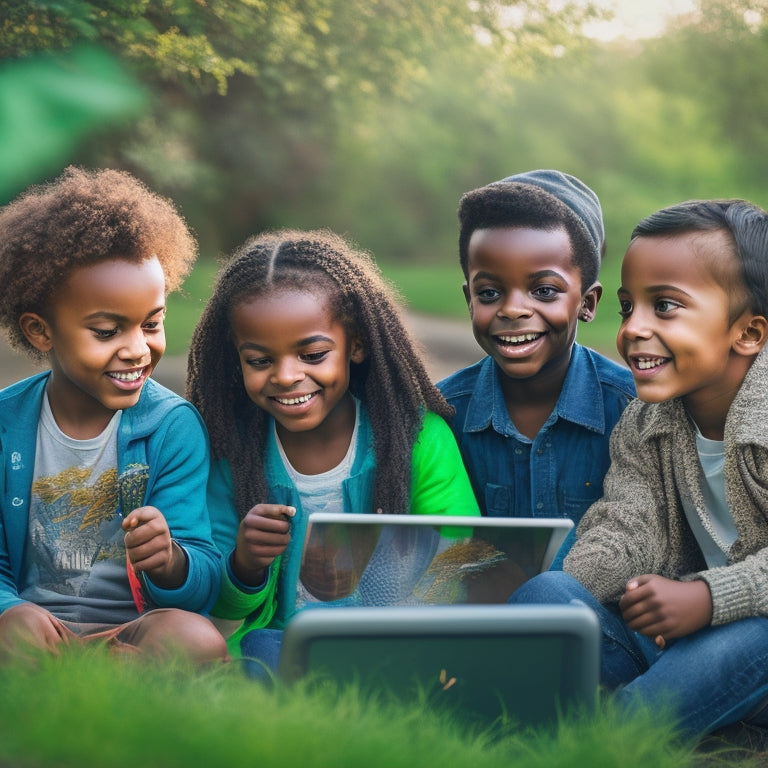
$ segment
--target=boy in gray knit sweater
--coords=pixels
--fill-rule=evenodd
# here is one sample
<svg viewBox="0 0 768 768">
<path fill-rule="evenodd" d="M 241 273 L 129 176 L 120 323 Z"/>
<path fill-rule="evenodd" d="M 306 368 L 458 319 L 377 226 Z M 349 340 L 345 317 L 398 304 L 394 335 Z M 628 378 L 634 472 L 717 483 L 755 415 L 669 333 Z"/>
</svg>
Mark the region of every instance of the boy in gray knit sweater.
<svg viewBox="0 0 768 768">
<path fill-rule="evenodd" d="M 591 506 L 578 527 L 576 543 L 565 560 L 563 572 L 541 574 L 511 596 L 512 603 L 586 603 L 597 612 L 603 633 L 601 677 L 622 704 L 671 705 L 683 736 L 698 736 L 741 720 L 768 726 L 768 349 L 768 213 L 744 200 L 687 201 L 657 212 L 637 224 L 624 259 L 619 299 L 622 318 L 616 344 L 633 375 L 639 398 L 628 406 L 611 437 L 611 461 L 602 499 Z"/>
</svg>

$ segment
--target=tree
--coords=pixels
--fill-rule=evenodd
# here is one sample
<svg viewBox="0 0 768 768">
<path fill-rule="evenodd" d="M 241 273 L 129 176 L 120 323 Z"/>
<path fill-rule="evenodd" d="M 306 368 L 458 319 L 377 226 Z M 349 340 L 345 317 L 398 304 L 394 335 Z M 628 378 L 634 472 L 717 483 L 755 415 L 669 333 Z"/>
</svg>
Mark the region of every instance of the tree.
<svg viewBox="0 0 768 768">
<path fill-rule="evenodd" d="M 155 100 L 143 119 L 93 140 L 76 159 L 85 163 L 126 167 L 182 203 L 207 248 L 228 247 L 236 240 L 279 219 L 281 210 L 311 210 L 316 195 L 325 193 L 323 182 L 345 159 L 335 154 L 345 133 L 366 129 L 367 117 L 391 104 L 418 111 L 449 64 L 464 90 L 505 99 L 512 74 L 537 71 L 580 41 L 578 26 L 597 13 L 590 5 L 566 3 L 556 12 L 546 0 L 504 3 L 493 0 L 293 0 L 73 0 L 29 0 L 21 2 L 0 1 L 2 28 L 0 56 L 19 59 L 41 51 L 67 51 L 82 41 L 99 42 L 126 62 L 151 89 Z"/>
<path fill-rule="evenodd" d="M 699 12 L 686 23 L 671 31 L 663 41 L 658 41 L 647 53 L 648 71 L 653 81 L 671 98 L 681 97 L 695 100 L 701 107 L 708 124 L 717 128 L 723 147 L 737 149 L 744 157 L 742 177 L 759 187 L 764 186 L 765 175 L 768 170 L 768 93 L 763 85 L 768 59 L 768 3 L 764 0 L 699 0 Z"/>
</svg>

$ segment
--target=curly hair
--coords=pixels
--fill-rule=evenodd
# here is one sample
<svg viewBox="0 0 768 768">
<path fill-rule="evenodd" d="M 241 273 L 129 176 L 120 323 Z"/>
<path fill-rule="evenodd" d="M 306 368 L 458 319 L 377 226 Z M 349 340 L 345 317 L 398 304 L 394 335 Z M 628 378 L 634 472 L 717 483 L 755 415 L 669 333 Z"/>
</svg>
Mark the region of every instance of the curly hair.
<svg viewBox="0 0 768 768">
<path fill-rule="evenodd" d="M 41 353 L 26 340 L 17 322 L 24 312 L 34 312 L 45 316 L 58 289 L 75 269 L 113 259 L 120 259 L 138 263 L 156 255 L 163 269 L 167 293 L 179 288 L 190 271 L 197 256 L 197 247 L 194 237 L 172 203 L 156 194 L 127 172 L 107 169 L 88 170 L 70 166 L 51 183 L 31 187 L 14 201 L 0 210 L 0 284 L 3 288 L 0 298 L 0 324 L 13 348 L 39 360 Z"/>
<path fill-rule="evenodd" d="M 232 313 L 239 304 L 286 287 L 322 295 L 346 332 L 359 338 L 367 354 L 363 363 L 350 363 L 350 391 L 366 404 L 372 427 L 377 468 L 374 492 L 375 508 L 392 513 L 407 513 L 409 505 L 412 449 L 427 408 L 448 419 L 454 412 L 430 379 L 414 343 L 403 324 L 396 294 L 367 253 L 354 249 L 347 241 L 332 232 L 281 230 L 250 238 L 220 270 L 212 295 L 194 331 L 189 352 L 186 397 L 198 408 L 209 430 L 213 457 L 227 459 L 232 472 L 238 513 L 243 517 L 255 503 L 266 501 L 268 491 L 263 466 L 267 437 L 268 415 L 250 400 L 244 387 L 238 354 L 231 336 Z"/>
<path fill-rule="evenodd" d="M 460 263 L 464 276 L 468 279 L 469 244 L 473 232 L 479 229 L 513 227 L 526 227 L 549 231 L 563 227 L 568 233 L 572 249 L 572 261 L 581 273 L 582 290 L 589 288 L 598 278 L 601 256 L 585 225 L 569 207 L 555 196 L 534 185 L 516 182 L 494 182 L 483 187 L 467 192 L 461 197 L 458 209 L 459 229 L 459 253 Z"/>
</svg>

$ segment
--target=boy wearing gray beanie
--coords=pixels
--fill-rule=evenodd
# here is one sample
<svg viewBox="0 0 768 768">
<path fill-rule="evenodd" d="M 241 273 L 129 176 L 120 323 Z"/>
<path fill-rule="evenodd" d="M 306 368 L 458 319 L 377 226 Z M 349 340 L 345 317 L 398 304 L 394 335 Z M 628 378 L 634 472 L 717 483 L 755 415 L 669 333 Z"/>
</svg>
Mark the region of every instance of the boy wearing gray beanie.
<svg viewBox="0 0 768 768">
<path fill-rule="evenodd" d="M 578 322 L 592 321 L 602 292 L 598 276 L 605 241 L 601 207 L 597 195 L 576 177 L 554 170 L 535 170 L 506 178 L 463 194 L 459 206 L 459 257 L 465 280 L 463 287 L 476 340 L 488 356 L 448 377 L 437 385 L 457 411 L 452 423 L 481 511 L 488 516 L 571 518 L 576 526 L 589 505 L 602 496 L 603 478 L 609 466 L 609 434 L 635 391 L 630 370 L 575 342 Z M 559 568 L 573 540 L 573 530 L 555 559 L 552 568 Z"/>
</svg>

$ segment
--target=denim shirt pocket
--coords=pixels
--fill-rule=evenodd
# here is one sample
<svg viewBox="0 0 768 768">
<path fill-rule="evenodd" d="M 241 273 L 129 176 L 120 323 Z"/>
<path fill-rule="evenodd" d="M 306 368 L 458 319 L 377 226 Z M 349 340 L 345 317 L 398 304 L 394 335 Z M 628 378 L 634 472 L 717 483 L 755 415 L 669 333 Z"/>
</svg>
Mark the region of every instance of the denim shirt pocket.
<svg viewBox="0 0 768 768">
<path fill-rule="evenodd" d="M 512 490 L 509 486 L 486 483 L 484 490 L 486 515 L 492 517 L 507 517 L 512 516 L 513 512 L 512 505 Z"/>
</svg>

